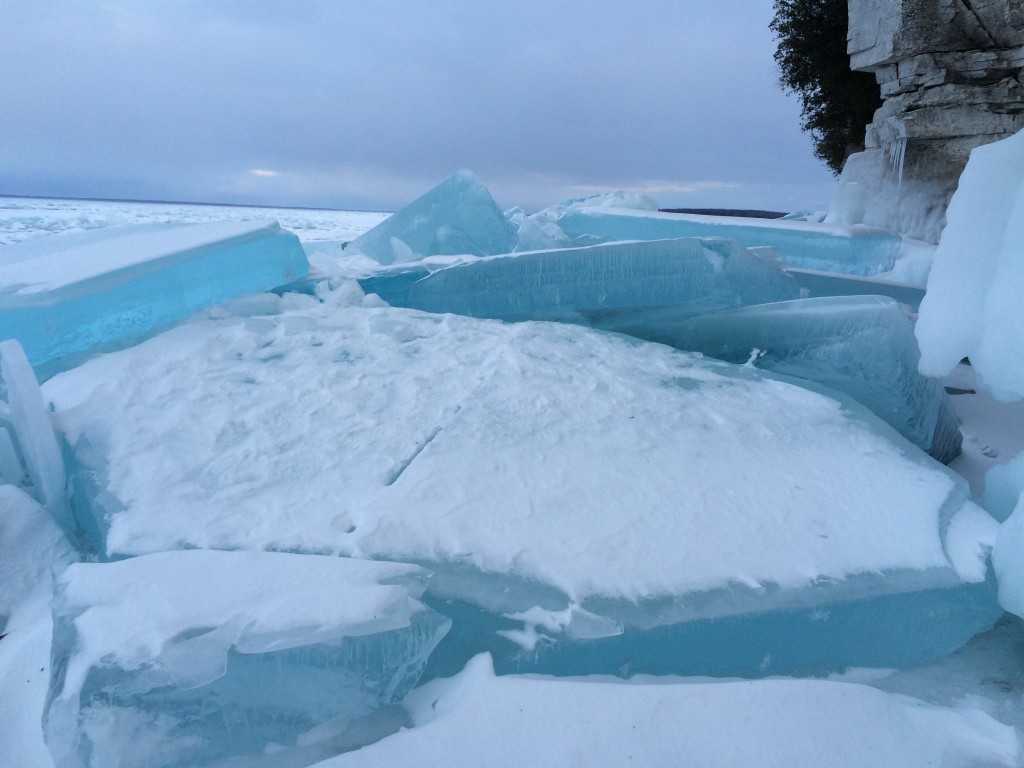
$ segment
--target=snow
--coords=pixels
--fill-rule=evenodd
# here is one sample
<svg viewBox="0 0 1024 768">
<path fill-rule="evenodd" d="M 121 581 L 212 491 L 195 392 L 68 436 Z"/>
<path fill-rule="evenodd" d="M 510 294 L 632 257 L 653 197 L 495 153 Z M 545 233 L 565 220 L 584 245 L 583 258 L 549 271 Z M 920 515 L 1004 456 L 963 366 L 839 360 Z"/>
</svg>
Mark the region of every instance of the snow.
<svg viewBox="0 0 1024 768">
<path fill-rule="evenodd" d="M 735 374 L 691 356 L 579 329 L 528 323 L 518 326 L 390 309 L 337 277 L 319 297 L 258 294 L 204 312 L 191 323 L 118 355 L 104 356 L 45 385 L 82 467 L 92 462 L 117 484 L 112 539 L 137 552 L 230 541 L 246 549 L 319 547 L 326 554 L 380 555 L 409 544 L 431 568 L 450 555 L 456 565 L 507 568 L 561 585 L 562 602 L 526 602 L 506 620 L 507 635 L 543 651 L 552 633 L 615 640 L 623 625 L 566 600 L 612 588 L 625 596 L 711 579 L 740 579 L 760 601 L 777 586 L 757 587 L 763 577 L 806 583 L 822 572 L 843 572 L 842 551 L 855 571 L 874 557 L 912 560 L 951 583 L 964 579 L 982 592 L 996 527 L 951 475 L 884 433 L 869 416 L 751 371 Z M 820 765 L 1021 765 L 1017 731 L 1024 720 L 1021 623 L 1012 618 L 955 654 L 904 670 L 850 670 L 844 680 L 774 679 L 733 683 L 662 677 L 576 681 L 493 675 L 489 662 L 474 661 L 459 678 L 422 688 L 369 739 L 316 728 L 290 748 L 274 747 L 244 763 L 276 768 L 304 765 L 393 732 L 379 743 L 327 764 L 485 763 L 596 764 L 611 762 Z M 52 768 L 39 727 L 49 674 L 51 566 L 59 573 L 75 557 L 48 515 L 31 498 L 7 485 L 0 497 L 0 656 L 0 742 L 13 765 Z M 0 198 L 0 238 L 168 217 L 265 217 L 266 211 L 217 207 L 14 200 Z M 951 398 L 965 420 L 965 455 L 952 464 L 969 478 L 977 499 L 984 469 L 1021 451 L 1022 418 L 980 392 Z M 308 248 L 313 263 L 334 275 L 365 276 L 374 264 L 340 246 L 382 214 L 286 211 Z M 657 499 L 686 500 L 702 501 L 701 515 L 665 527 L 670 502 L 636 526 L 643 536 L 612 546 L 643 506 Z M 125 736 L 96 757 L 109 766 L 154 742 L 158 729 L 136 729 L 125 719 Z M 760 522 L 746 537 L 723 536 L 737 521 L 733 504 L 750 504 Z M 644 561 L 649 543 L 659 558 L 676 545 L 684 557 L 679 574 Z M 837 582 L 894 587 L 898 574 L 885 570 Z M 913 594 L 892 606 L 892 624 L 919 606 Z M 543 532 L 534 551 L 522 549 L 524 524 Z M 477 582 L 496 603 L 511 582 Z M 432 530 L 452 503 L 459 508 L 447 533 Z M 432 586 L 459 582 L 458 568 L 436 571 Z M 818 499 L 814 518 L 810 506 L 785 507 L 805 494 Z M 385 506 L 394 502 L 395 526 L 379 525 Z M 942 627 L 916 612 L 925 634 Z M 535 491 L 546 504 L 529 509 Z M 729 562 L 715 563 L 718 547 Z"/>
<path fill-rule="evenodd" d="M 483 571 L 514 574 L 555 586 L 574 599 L 597 595 L 631 598 L 712 589 L 733 583 L 802 586 L 819 578 L 903 568 L 946 568 L 938 521 L 958 508 L 955 476 L 909 453 L 886 427 L 807 390 L 693 356 L 568 326 L 532 323 L 515 325 L 394 309 L 338 306 L 328 303 L 274 315 L 200 320 L 53 378 L 44 389 L 85 472 L 99 471 L 100 487 L 92 499 L 98 524 L 110 528 L 99 550 L 108 555 L 153 552 L 182 546 L 339 552 L 346 555 L 464 561 Z M 621 510 L 635 510 L 626 525 Z"/>
<path fill-rule="evenodd" d="M 952 709 L 929 706 L 909 697 L 882 693 L 865 685 L 823 681 L 692 682 L 676 678 L 624 682 L 601 679 L 561 680 L 537 677 L 495 676 L 488 657 L 476 657 L 457 678 L 436 681 L 416 691 L 407 702 L 414 727 L 373 745 L 317 764 L 317 768 L 392 766 L 406 763 L 414 754 L 416 764 L 425 767 L 556 765 L 619 766 L 715 765 L 723 768 L 759 765 L 816 768 L 824 764 L 846 768 L 953 766 L 1017 766 L 1022 751 L 1016 731 L 977 709 Z"/>
<path fill-rule="evenodd" d="M 1024 288 L 1024 262 L 1019 255 L 1024 238 L 1024 132 L 974 149 L 947 210 L 947 223 L 935 254 L 926 297 L 922 302 L 916 331 L 922 351 L 921 371 L 937 377 L 949 373 L 963 357 L 969 357 L 980 383 L 1001 400 L 1024 399 L 1024 358 L 1019 354 L 1024 345 L 1024 316 L 1019 299 Z"/>
</svg>

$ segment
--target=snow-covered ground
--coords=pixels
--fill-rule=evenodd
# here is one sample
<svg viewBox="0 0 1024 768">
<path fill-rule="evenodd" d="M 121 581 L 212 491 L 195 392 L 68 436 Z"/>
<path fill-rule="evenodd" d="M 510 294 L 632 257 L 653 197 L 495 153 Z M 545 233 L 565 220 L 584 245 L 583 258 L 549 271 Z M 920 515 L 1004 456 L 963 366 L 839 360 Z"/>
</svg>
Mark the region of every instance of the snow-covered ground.
<svg viewBox="0 0 1024 768">
<path fill-rule="evenodd" d="M 401 553 L 403 545 L 449 557 L 487 555 L 486 567 L 512 566 L 580 597 L 589 589 L 633 595 L 622 569 L 643 588 L 665 581 L 655 562 L 617 561 L 615 518 L 601 517 L 607 548 L 551 539 L 560 529 L 539 509 L 532 523 L 551 534 L 532 551 L 518 526 L 492 530 L 473 521 L 490 488 L 513 500 L 534 475 L 557 504 L 637 505 L 623 492 L 630 476 L 662 484 L 637 486 L 640 494 L 681 493 L 688 486 L 765 510 L 830 448 L 810 427 L 784 443 L 785 411 L 803 408 L 827 425 L 836 418 L 815 395 L 779 386 L 787 407 L 758 421 L 743 416 L 772 409 L 752 389 L 731 402 L 725 389 L 742 387 L 662 347 L 598 340 L 582 328 L 518 326 L 390 309 L 340 282 L 329 307 L 305 297 L 260 299 L 213 311 L 126 354 L 102 358 L 53 381 L 47 390 L 72 438 L 89 430 L 120 454 L 122 507 L 138 504 L 151 514 L 126 519 L 114 540 L 130 554 L 181 546 L 299 549 L 377 555 Z M 1018 618 L 1010 616 L 944 659 L 900 670 L 858 668 L 825 678 L 781 678 L 741 681 L 639 676 L 629 681 L 494 675 L 489 658 L 479 655 L 454 679 L 433 681 L 414 693 L 407 704 L 410 728 L 340 758 L 311 736 L 306 749 L 268 754 L 242 765 L 285 766 L 456 765 L 548 765 L 985 766 L 1024 766 L 1024 631 Z M 49 677 L 53 574 L 74 557 L 54 524 L 12 490 L 0 493 L 0 615 L 10 614 L 0 641 L 0 742 L 8 764 L 22 768 L 52 768 L 40 723 Z M 54 233 L 133 223 L 276 219 L 333 266 L 346 257 L 340 247 L 386 217 L 380 213 L 0 198 L 0 245 Z M 951 466 L 968 480 L 977 500 L 985 471 L 1024 450 L 1024 405 L 999 403 L 974 387 L 971 368 L 962 366 L 946 381 L 964 425 L 964 455 Z M 831 551 L 807 549 L 807 562 L 773 560 L 793 540 L 766 528 L 733 554 L 751 564 L 751 581 L 814 578 Z M 723 563 L 713 549 L 728 546 L 708 528 L 692 542 L 687 579 L 736 576 L 736 562 Z M 865 500 L 898 494 L 899 457 L 867 434 L 859 451 L 873 477 L 884 479 Z M 890 545 L 912 538 L 926 567 L 937 543 L 917 533 L 912 518 L 876 528 Z M 271 384 L 283 390 L 261 401 L 245 359 L 292 370 Z M 728 440 L 687 457 L 671 438 L 686 429 L 726 434 Z M 240 488 L 274 488 L 275 518 L 256 521 Z M 800 529 L 823 542 L 841 540 L 842 517 L 817 522 L 810 507 Z M 466 538 L 437 538 L 440 511 L 460 509 Z M 858 470 L 844 480 L 821 469 L 809 473 L 808 486 L 856 488 Z M 375 504 L 394 504 L 403 525 L 386 529 L 364 514 Z M 908 497 L 904 506 L 925 505 L 924 490 L 942 482 L 939 470 L 914 469 L 923 498 Z M 351 440 L 356 434 L 366 441 L 328 454 L 302 440 Z M 337 380 L 349 400 L 334 404 L 317 396 Z M 519 401 L 502 388 L 515 375 L 528 382 Z M 687 459 L 697 468 L 691 482 L 670 474 Z M 223 465 L 193 464 L 212 450 L 223 449 Z M 106 418 L 117 400 L 125 399 L 124 420 Z M 338 504 L 324 503 L 333 480 L 341 485 Z M 201 506 L 217 494 L 223 518 Z M 291 519 L 289 499 L 313 519 Z M 703 384 L 716 387 L 710 401 L 695 394 Z M 164 439 L 178 440 L 177 452 L 161 452 Z M 543 427 L 565 444 L 545 444 Z M 671 398 L 672 413 L 661 412 L 659 398 Z M 333 549 L 323 543 L 332 537 L 350 543 Z M 275 442 L 260 433 L 280 425 Z M 593 467 L 582 466 L 588 454 L 601 457 Z M 640 369 L 645 351 L 654 370 Z M 377 498 L 374 482 L 391 495 Z"/>
</svg>

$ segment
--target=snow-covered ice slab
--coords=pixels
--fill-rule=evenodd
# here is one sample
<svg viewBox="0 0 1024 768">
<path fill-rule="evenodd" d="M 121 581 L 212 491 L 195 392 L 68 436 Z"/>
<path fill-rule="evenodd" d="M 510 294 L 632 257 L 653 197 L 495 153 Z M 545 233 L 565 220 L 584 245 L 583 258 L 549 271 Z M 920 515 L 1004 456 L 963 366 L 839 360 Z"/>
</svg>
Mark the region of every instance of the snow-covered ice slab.
<svg viewBox="0 0 1024 768">
<path fill-rule="evenodd" d="M 758 368 L 814 382 L 848 394 L 937 460 L 949 464 L 960 452 L 959 422 L 940 380 L 922 376 L 916 369 L 920 355 L 910 320 L 894 299 L 878 296 L 815 298 L 761 305 L 715 313 L 676 322 L 665 314 L 639 327 L 619 329 L 640 337 L 736 363 L 750 362 Z"/>
<path fill-rule="evenodd" d="M 454 174 L 349 244 L 348 250 L 360 252 L 384 264 L 414 260 L 425 256 L 465 254 L 481 256 L 511 252 L 517 245 L 515 232 L 483 183 L 471 171 L 463 170 Z"/>
<path fill-rule="evenodd" d="M 1024 399 L 1024 303 L 1024 259 L 1020 258 L 1024 239 L 1024 131 L 1005 139 L 973 149 L 947 211 L 947 223 L 939 242 L 916 330 L 922 351 L 921 370 L 930 375 L 942 376 L 953 370 L 962 358 L 969 357 L 979 382 L 1001 400 Z"/>
<path fill-rule="evenodd" d="M 462 263 L 424 275 L 412 269 L 360 280 L 365 291 L 376 293 L 392 305 L 510 321 L 553 320 L 598 326 L 637 308 L 668 304 L 687 316 L 726 308 L 796 298 L 800 293 L 799 285 L 782 271 L 766 263 L 731 241 L 691 239 L 611 243 L 594 246 L 508 255 Z"/>
<path fill-rule="evenodd" d="M 47 742 L 56 764 L 63 768 L 123 766 L 201 766 L 229 757 L 259 756 L 270 745 L 293 745 L 298 737 L 329 721 L 366 722 L 383 709 L 400 701 L 418 680 L 428 657 L 450 623 L 418 601 L 428 575 L 416 566 L 310 555 L 192 550 L 154 554 L 112 563 L 73 564 L 59 579 L 55 601 L 51 685 L 44 722 Z"/>
<path fill-rule="evenodd" d="M 310 267 L 298 239 L 272 222 L 213 222 L 201 224 L 151 224 L 107 228 L 37 239 L 4 247 L 0 253 L 0 339 L 18 339 L 31 362 L 36 367 L 72 356 L 94 349 L 135 340 L 207 307 L 233 297 L 266 290 L 304 276 Z"/>
<path fill-rule="evenodd" d="M 588 207 L 571 207 L 557 219 L 557 224 L 569 237 L 596 236 L 608 240 L 647 240 L 696 237 L 720 237 L 734 240 L 746 247 L 775 247 L 781 260 L 794 267 L 859 275 L 872 275 L 891 270 L 900 251 L 901 237 L 894 232 L 857 225 L 850 226 L 794 221 L 663 213 L 655 211 L 626 211 Z"/>
<path fill-rule="evenodd" d="M 534 677 L 496 676 L 486 655 L 476 658 L 456 678 L 434 681 L 413 693 L 406 702 L 415 726 L 370 746 L 317 764 L 315 768 L 384 768 L 413 764 L 426 768 L 516 768 L 527 765 L 608 767 L 693 765 L 738 768 L 762 766 L 858 768 L 956 766 L 1016 767 L 1022 754 L 1015 728 L 998 722 L 980 709 L 932 707 L 907 696 L 888 694 L 860 684 L 806 680 L 773 680 L 738 682 L 696 682 L 678 678 L 648 680 L 646 685 L 596 678 L 567 681 Z"/>
<path fill-rule="evenodd" d="M 502 669 L 612 671 L 718 671 L 756 675 L 795 669 L 831 669 L 847 665 L 897 666 L 944 654 L 993 622 L 999 612 L 983 560 L 996 524 L 968 500 L 964 483 L 865 410 L 746 368 L 576 326 L 552 323 L 504 323 L 382 307 L 344 306 L 325 293 L 326 304 L 269 315 L 199 320 L 59 375 L 44 385 L 73 453 L 74 511 L 104 557 L 185 547 L 306 551 L 417 562 L 435 571 L 427 596 L 457 620 L 444 645 L 448 667 L 458 668 L 487 635 L 495 641 Z"/>
</svg>

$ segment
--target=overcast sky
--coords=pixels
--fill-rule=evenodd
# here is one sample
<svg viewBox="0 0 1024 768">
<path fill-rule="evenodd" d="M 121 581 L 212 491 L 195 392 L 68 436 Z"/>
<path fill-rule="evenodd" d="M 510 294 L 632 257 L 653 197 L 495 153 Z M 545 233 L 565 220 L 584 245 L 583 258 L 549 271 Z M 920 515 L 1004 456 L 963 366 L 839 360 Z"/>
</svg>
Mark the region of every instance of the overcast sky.
<svg viewBox="0 0 1024 768">
<path fill-rule="evenodd" d="M 459 168 L 475 170 L 502 206 L 536 209 L 572 196 L 619 189 L 645 191 L 664 207 L 820 208 L 826 204 L 835 179 L 812 154 L 810 141 L 799 129 L 799 103 L 778 88 L 770 29 L 772 0 L 515 0 L 85 0 L 0 0 L 0 194 L 148 199 L 394 210 Z"/>
</svg>

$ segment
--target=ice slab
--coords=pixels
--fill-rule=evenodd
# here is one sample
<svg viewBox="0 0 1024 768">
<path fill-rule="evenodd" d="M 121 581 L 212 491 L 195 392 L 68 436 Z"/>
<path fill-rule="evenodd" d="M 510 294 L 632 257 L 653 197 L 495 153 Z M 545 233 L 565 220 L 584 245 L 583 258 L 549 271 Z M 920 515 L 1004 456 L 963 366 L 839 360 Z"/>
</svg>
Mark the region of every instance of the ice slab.
<svg viewBox="0 0 1024 768">
<path fill-rule="evenodd" d="M 104 558 L 186 547 L 321 552 L 418 562 L 439 570 L 430 594 L 477 608 L 506 629 L 528 632 L 528 619 L 509 618 L 537 607 L 574 616 L 550 641 L 594 642 L 607 672 L 622 663 L 615 642 L 659 642 L 680 660 L 679 643 L 654 634 L 659 614 L 675 627 L 703 615 L 714 630 L 776 611 L 790 611 L 785 622 L 856 639 L 839 653 L 817 644 L 830 665 L 842 666 L 889 646 L 901 661 L 944 653 L 984 627 L 999 613 L 982 562 L 989 539 L 976 535 L 972 554 L 952 561 L 948 552 L 950 522 L 970 508 L 963 483 L 863 409 L 747 369 L 572 325 L 545 323 L 510 324 L 380 307 L 347 306 L 324 294 L 325 303 L 274 315 L 219 316 L 181 326 L 131 349 L 104 356 L 52 379 L 45 388 L 73 453 L 73 510 Z M 834 599 L 858 608 L 853 635 L 846 624 L 814 621 L 816 604 Z M 918 608 L 948 615 L 940 633 L 929 621 L 904 623 L 918 594 Z M 900 611 L 882 609 L 888 595 L 903 595 Z M 708 595 L 699 614 L 685 613 L 698 594 Z M 819 587 L 848 580 L 851 586 L 823 592 Z M 909 626 L 914 636 L 892 643 Z"/>
<path fill-rule="evenodd" d="M 969 357 L 980 382 L 1001 400 L 1024 399 L 1024 359 L 1019 352 L 1024 346 L 1024 312 L 1020 298 L 1024 290 L 1024 261 L 1019 257 L 1024 236 L 1024 131 L 1008 138 L 974 149 L 947 210 L 947 223 L 936 250 L 916 331 L 922 349 L 921 371 L 939 377 L 950 372 L 963 357 Z"/>
<path fill-rule="evenodd" d="M 1005 463 L 994 466 L 985 473 L 983 499 L 982 503 L 986 510 L 997 520 L 1004 521 L 1009 517 L 1016 507 L 1024 490 L 1024 453 L 1020 453 Z"/>
<path fill-rule="evenodd" d="M 454 174 L 349 244 L 348 250 L 361 252 L 383 264 L 408 261 L 432 255 L 470 254 L 480 256 L 512 252 L 517 243 L 514 231 L 482 182 L 471 171 L 463 170 Z"/>
<path fill-rule="evenodd" d="M 359 281 L 365 291 L 376 293 L 392 305 L 510 321 L 553 320 L 599 326 L 638 307 L 671 304 L 687 315 L 744 305 L 799 297 L 799 286 L 783 272 L 757 258 L 731 241 L 714 239 L 681 239 L 657 241 L 611 243 L 594 246 L 517 254 L 465 262 L 424 275 L 410 270 Z"/>
<path fill-rule="evenodd" d="M 858 275 L 872 275 L 891 270 L 900 251 L 901 237 L 890 231 L 860 226 L 827 225 L 820 223 L 665 213 L 650 211 L 624 211 L 589 207 L 569 207 L 557 220 L 557 225 L 570 237 L 589 235 L 609 240 L 647 240 L 696 237 L 719 237 L 731 239 L 746 247 L 768 246 L 776 248 L 780 259 L 793 267 Z"/>
<path fill-rule="evenodd" d="M 811 298 L 748 307 L 678 320 L 667 310 L 650 319 L 633 318 L 633 324 L 616 330 L 735 363 L 749 362 L 758 368 L 813 382 L 847 393 L 917 446 L 945 464 L 959 455 L 961 442 L 958 420 L 940 380 L 924 377 L 916 370 L 920 354 L 911 324 L 904 310 L 893 299 L 877 296 Z"/>
<path fill-rule="evenodd" d="M 415 566 L 311 555 L 193 550 L 159 553 L 112 563 L 72 564 L 59 580 L 54 606 L 54 634 L 51 685 L 44 721 L 47 742 L 56 764 L 70 768 L 119 765 L 206 766 L 228 757 L 256 757 L 273 745 L 293 745 L 301 735 L 329 721 L 364 722 L 385 707 L 399 702 L 418 680 L 428 656 L 450 623 L 418 602 L 428 574 Z"/>
<path fill-rule="evenodd" d="M 59 359 L 77 356 L 91 349 L 127 343 L 184 318 L 201 308 L 241 295 L 267 290 L 304 276 L 309 266 L 298 239 L 272 222 L 215 222 L 199 224 L 150 224 L 107 228 L 43 238 L 5 246 L 0 255 L 0 338 L 18 339 L 34 367 L 60 368 Z"/>
<path fill-rule="evenodd" d="M 925 294 L 924 288 L 913 284 L 894 282 L 876 277 L 861 277 L 794 268 L 786 268 L 787 273 L 792 276 L 807 293 L 807 297 L 813 298 L 831 296 L 864 296 L 869 295 L 888 296 L 916 313 Z"/>
<path fill-rule="evenodd" d="M 13 447 L 9 433 L 4 429 L 3 455 L 4 476 L 21 476 L 20 467 L 22 463 L 31 483 L 34 497 L 61 523 L 66 525 L 65 468 L 59 444 L 36 377 L 22 347 L 16 340 L 9 339 L 0 343 L 0 376 L 7 390 L 10 424 L 20 447 L 21 461 L 11 454 Z"/>
<path fill-rule="evenodd" d="M 694 765 L 733 768 L 766 765 L 794 768 L 876 768 L 881 765 L 914 768 L 942 765 L 1016 766 L 1022 749 L 1013 726 L 1003 725 L 979 709 L 933 707 L 910 697 L 885 693 L 860 684 L 814 680 L 769 680 L 753 682 L 699 682 L 676 678 L 648 680 L 646 686 L 599 678 L 570 681 L 495 675 L 487 656 L 476 657 L 456 678 L 431 682 L 411 695 L 407 704 L 414 726 L 373 745 L 317 764 L 317 768 L 381 768 L 414 763 L 425 768 L 458 768 L 462 766 L 581 765 L 593 767 Z"/>
</svg>

